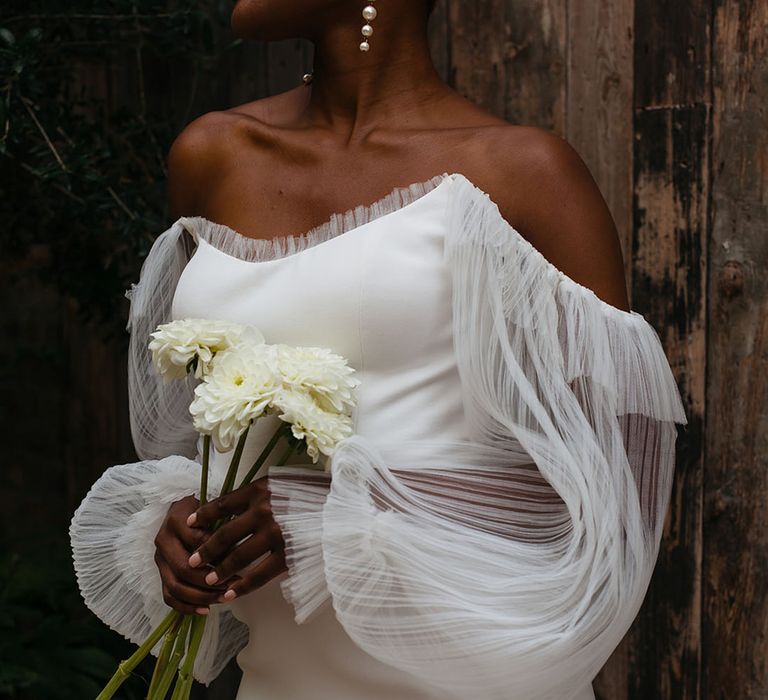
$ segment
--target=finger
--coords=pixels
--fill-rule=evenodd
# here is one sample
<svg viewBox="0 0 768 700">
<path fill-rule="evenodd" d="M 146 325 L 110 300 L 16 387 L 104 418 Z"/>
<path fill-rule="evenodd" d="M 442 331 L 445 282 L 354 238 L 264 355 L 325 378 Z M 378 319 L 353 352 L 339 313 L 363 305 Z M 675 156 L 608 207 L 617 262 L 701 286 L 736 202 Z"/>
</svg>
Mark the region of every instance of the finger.
<svg viewBox="0 0 768 700">
<path fill-rule="evenodd" d="M 198 499 L 193 495 L 188 495 L 172 503 L 169 510 L 183 514 L 187 514 L 196 510 L 200 504 Z"/>
<path fill-rule="evenodd" d="M 164 583 L 162 587 L 163 600 L 168 606 L 184 614 L 197 614 L 198 606 L 191 605 L 178 600 L 173 597 L 168 590 L 166 585 Z"/>
<path fill-rule="evenodd" d="M 194 568 L 209 563 L 215 563 L 224 557 L 235 545 L 254 531 L 257 522 L 255 517 L 246 512 L 234 518 L 217 529 L 188 559 L 189 566 Z"/>
<path fill-rule="evenodd" d="M 196 576 L 195 580 L 190 581 L 181 576 L 177 570 L 157 551 L 154 558 L 160 572 L 162 581 L 166 586 L 172 579 L 185 585 L 196 589 L 202 593 L 221 593 L 229 583 L 229 581 L 224 580 L 217 583 L 217 585 L 208 585 L 204 580 L 206 571 L 197 571 L 191 572 Z"/>
<path fill-rule="evenodd" d="M 251 494 L 244 488 L 234 491 L 212 500 L 201 506 L 187 518 L 187 525 L 198 528 L 206 528 L 223 518 L 239 514 L 247 509 Z"/>
<path fill-rule="evenodd" d="M 230 585 L 227 591 L 219 598 L 218 602 L 229 602 L 261 587 L 287 569 L 283 553 L 273 553 L 246 572 Z"/>
<path fill-rule="evenodd" d="M 233 548 L 228 555 L 214 566 L 214 570 L 208 573 L 205 580 L 209 585 L 217 585 L 251 564 L 265 554 L 271 551 L 271 543 L 267 531 L 262 531 L 253 534 L 250 538 Z"/>
<path fill-rule="evenodd" d="M 205 614 L 209 605 L 216 602 L 223 592 L 209 588 L 205 590 L 192 586 L 187 585 L 171 574 L 165 579 L 164 583 L 169 593 L 175 600 L 198 609 L 198 614 Z"/>
<path fill-rule="evenodd" d="M 208 614 L 210 604 L 217 602 L 223 591 L 217 587 L 207 587 L 203 589 L 188 585 L 178 579 L 168 565 L 159 554 L 155 555 L 155 560 L 161 575 L 163 598 L 167 605 L 189 614 L 193 613 Z M 236 579 L 230 578 L 225 584 L 231 585 Z"/>
<path fill-rule="evenodd" d="M 189 527 L 185 522 L 181 522 L 174 528 L 174 532 L 190 554 L 195 551 L 205 543 L 210 538 L 211 534 L 209 531 L 198 528 Z"/>
<path fill-rule="evenodd" d="M 159 542 L 156 549 L 158 556 L 160 556 L 168 567 L 178 579 L 189 585 L 193 585 L 202 589 L 209 589 L 211 586 L 206 582 L 205 578 L 208 572 L 206 568 L 198 569 L 194 568 L 189 565 L 189 553 L 179 540 L 169 537 Z"/>
</svg>

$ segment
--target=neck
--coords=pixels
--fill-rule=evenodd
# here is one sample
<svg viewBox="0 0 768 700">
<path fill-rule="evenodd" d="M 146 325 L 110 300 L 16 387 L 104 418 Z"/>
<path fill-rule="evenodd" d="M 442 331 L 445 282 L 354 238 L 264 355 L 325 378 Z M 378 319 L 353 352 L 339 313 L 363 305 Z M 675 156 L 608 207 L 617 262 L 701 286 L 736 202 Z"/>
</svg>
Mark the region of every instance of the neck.
<svg viewBox="0 0 768 700">
<path fill-rule="evenodd" d="M 348 141 L 360 140 L 381 124 L 402 123 L 417 114 L 423 100 L 446 87 L 433 65 L 427 39 L 427 18 L 417 13 L 399 10 L 397 3 L 378 6 L 379 14 L 371 23 L 375 31 L 369 39 L 370 51 L 360 51 L 359 44 L 364 38 L 359 30 L 365 22 L 360 12 L 342 22 L 332 22 L 323 28 L 322 34 L 312 37 L 315 47 L 312 83 L 306 88 L 308 95 L 304 114 L 312 124 L 346 132 Z"/>
</svg>

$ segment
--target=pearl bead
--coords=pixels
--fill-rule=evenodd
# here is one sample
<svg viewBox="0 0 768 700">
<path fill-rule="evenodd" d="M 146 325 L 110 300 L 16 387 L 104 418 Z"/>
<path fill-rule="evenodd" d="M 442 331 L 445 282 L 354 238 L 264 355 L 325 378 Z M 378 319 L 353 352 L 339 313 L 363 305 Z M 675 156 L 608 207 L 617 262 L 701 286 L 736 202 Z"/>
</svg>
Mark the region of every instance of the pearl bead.
<svg viewBox="0 0 768 700">
<path fill-rule="evenodd" d="M 361 31 L 362 35 L 366 37 L 370 37 L 373 33 L 373 27 L 369 24 L 367 24 L 362 27 Z"/>
<path fill-rule="evenodd" d="M 377 15 L 377 9 L 370 4 L 363 9 L 362 14 L 363 18 L 369 22 L 375 19 Z"/>
<path fill-rule="evenodd" d="M 370 47 L 368 42 L 366 41 L 362 41 L 359 46 L 361 52 L 362 51 L 368 51 Z"/>
</svg>

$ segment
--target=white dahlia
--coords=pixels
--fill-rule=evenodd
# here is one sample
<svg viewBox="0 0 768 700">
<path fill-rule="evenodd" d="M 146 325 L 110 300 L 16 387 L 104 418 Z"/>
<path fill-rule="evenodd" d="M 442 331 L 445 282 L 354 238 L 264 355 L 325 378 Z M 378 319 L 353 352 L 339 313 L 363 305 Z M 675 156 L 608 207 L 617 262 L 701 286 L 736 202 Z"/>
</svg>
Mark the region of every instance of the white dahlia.
<svg viewBox="0 0 768 700">
<path fill-rule="evenodd" d="M 202 434 L 210 435 L 218 452 L 225 452 L 234 448 L 240 435 L 252 421 L 265 413 L 277 391 L 281 388 L 281 381 L 272 345 L 262 344 L 241 344 L 218 354 L 213 364 L 211 373 L 204 377 L 204 381 L 195 388 L 195 397 L 190 406 L 195 429 Z"/>
<path fill-rule="evenodd" d="M 273 405 L 280 411 L 279 418 L 291 424 L 291 430 L 295 438 L 305 440 L 307 453 L 316 464 L 321 452 L 327 456 L 331 455 L 338 441 L 352 434 L 352 421 L 350 416 L 331 411 L 326 411 L 317 404 L 310 395 L 304 392 L 283 388 L 273 398 Z"/>
<path fill-rule="evenodd" d="M 150 334 L 152 339 L 149 344 L 155 367 L 166 382 L 175 379 L 182 379 L 187 375 L 188 367 L 194 367 L 194 376 L 199 379 L 203 377 L 211 371 L 211 365 L 216 354 L 242 343 L 257 345 L 265 342 L 263 334 L 253 326 L 247 326 L 225 321 L 201 319 L 180 319 L 158 326 L 157 330 Z"/>
<path fill-rule="evenodd" d="M 307 392 L 323 411 L 339 413 L 349 413 L 355 404 L 354 389 L 360 384 L 360 380 L 351 376 L 355 370 L 348 365 L 345 358 L 324 347 L 314 347 L 292 346 L 284 344 L 275 344 L 278 364 L 285 387 L 298 392 Z"/>
</svg>

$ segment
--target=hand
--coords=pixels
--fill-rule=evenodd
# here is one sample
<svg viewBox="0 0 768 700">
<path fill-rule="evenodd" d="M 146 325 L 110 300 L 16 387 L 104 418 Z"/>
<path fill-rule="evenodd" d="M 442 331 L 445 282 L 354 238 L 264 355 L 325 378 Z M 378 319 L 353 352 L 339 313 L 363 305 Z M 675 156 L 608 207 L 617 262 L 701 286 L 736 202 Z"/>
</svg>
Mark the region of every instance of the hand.
<svg viewBox="0 0 768 700">
<path fill-rule="evenodd" d="M 209 605 L 217 601 L 222 592 L 226 589 L 226 585 L 210 586 L 205 581 L 206 571 L 190 567 L 188 561 L 189 555 L 209 537 L 209 533 L 199 529 L 189 527 L 186 523 L 188 516 L 198 508 L 200 502 L 191 495 L 171 504 L 154 541 L 156 549 L 154 558 L 161 576 L 164 602 L 171 607 L 186 614 L 207 614 Z"/>
<path fill-rule="evenodd" d="M 207 573 L 204 580 L 208 585 L 219 585 L 228 583 L 226 592 L 219 598 L 219 602 L 228 602 L 262 586 L 287 569 L 284 554 L 285 543 L 279 526 L 273 518 L 270 495 L 266 476 L 200 507 L 186 520 L 186 524 L 196 529 L 208 528 L 220 519 L 234 516 L 218 528 L 189 558 L 189 566 L 196 568 L 208 564 L 213 564 L 214 570 Z M 264 559 L 241 575 L 235 574 L 264 555 Z"/>
</svg>

